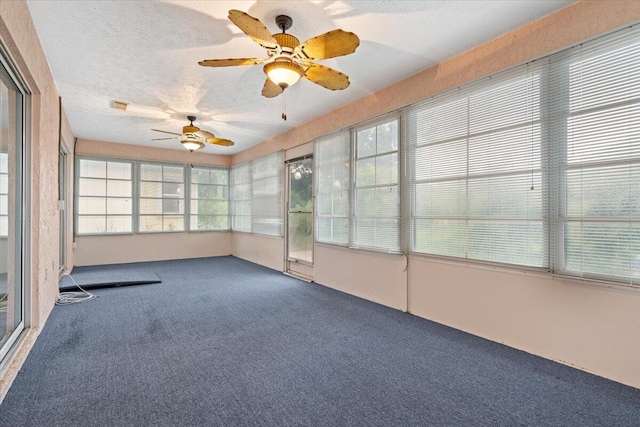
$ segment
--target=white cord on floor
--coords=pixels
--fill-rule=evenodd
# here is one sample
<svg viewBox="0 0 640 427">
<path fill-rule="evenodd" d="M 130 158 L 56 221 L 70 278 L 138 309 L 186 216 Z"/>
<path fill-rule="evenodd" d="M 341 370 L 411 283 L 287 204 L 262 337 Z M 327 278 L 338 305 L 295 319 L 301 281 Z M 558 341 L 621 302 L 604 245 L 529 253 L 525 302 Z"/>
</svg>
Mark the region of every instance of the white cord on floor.
<svg viewBox="0 0 640 427">
<path fill-rule="evenodd" d="M 96 298 L 97 296 L 85 290 L 75 281 L 70 274 L 69 277 L 82 292 L 73 291 L 67 292 L 62 292 L 58 294 L 55 304 L 58 305 L 66 305 L 88 301 Z"/>
</svg>

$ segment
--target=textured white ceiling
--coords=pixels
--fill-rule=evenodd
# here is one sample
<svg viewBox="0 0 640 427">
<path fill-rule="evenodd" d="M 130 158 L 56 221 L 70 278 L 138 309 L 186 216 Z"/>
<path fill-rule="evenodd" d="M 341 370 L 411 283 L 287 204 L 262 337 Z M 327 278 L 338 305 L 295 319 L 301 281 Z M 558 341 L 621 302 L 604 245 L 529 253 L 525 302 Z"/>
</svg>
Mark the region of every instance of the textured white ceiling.
<svg viewBox="0 0 640 427">
<path fill-rule="evenodd" d="M 80 138 L 180 149 L 178 141 L 150 141 L 162 135 L 149 130 L 155 128 L 180 132 L 188 114 L 198 116 L 195 124 L 219 137 L 235 140 L 235 147 L 207 146 L 203 151 L 221 154 L 234 154 L 375 91 L 568 5 L 574 1 L 345 1 L 324 0 L 268 1 L 49 1 L 29 0 L 28 5 L 59 91 L 74 135 Z M 330 91 L 304 79 L 286 91 L 288 121 L 281 121 L 282 96 L 268 100 L 260 95 L 265 78 L 261 66 L 217 68 L 200 67 L 197 62 L 204 59 L 240 57 L 266 57 L 266 52 L 227 19 L 229 9 L 240 9 L 259 19 L 273 32 L 278 32 L 274 19 L 279 13 L 293 17 L 293 25 L 289 32 L 303 41 L 336 28 L 355 32 L 362 42 L 354 54 L 318 62 L 348 74 L 352 85 L 344 91 Z M 113 99 L 170 112 L 171 118 L 162 120 L 133 116 L 111 108 Z"/>
</svg>

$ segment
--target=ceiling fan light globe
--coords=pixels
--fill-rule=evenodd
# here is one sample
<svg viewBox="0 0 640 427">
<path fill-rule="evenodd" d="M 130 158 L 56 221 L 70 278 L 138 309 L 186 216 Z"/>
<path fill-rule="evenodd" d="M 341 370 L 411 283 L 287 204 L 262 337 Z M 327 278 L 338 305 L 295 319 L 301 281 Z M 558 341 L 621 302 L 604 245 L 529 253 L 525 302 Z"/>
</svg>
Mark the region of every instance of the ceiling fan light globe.
<svg viewBox="0 0 640 427">
<path fill-rule="evenodd" d="M 186 139 L 181 141 L 182 146 L 191 152 L 195 151 L 204 147 L 204 143 L 194 138 L 188 138 Z"/>
<path fill-rule="evenodd" d="M 276 60 L 276 61 L 269 63 L 264 66 L 264 71 L 270 80 L 275 84 L 284 89 L 293 85 L 303 76 L 304 72 L 301 66 L 290 60 Z"/>
</svg>

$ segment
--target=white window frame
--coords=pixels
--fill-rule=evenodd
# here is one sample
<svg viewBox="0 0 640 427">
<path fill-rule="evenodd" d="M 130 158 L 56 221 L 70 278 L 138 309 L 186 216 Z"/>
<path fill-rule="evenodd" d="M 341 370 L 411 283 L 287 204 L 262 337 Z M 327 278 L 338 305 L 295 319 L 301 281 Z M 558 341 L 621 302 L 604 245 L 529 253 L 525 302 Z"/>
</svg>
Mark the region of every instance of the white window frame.
<svg viewBox="0 0 640 427">
<path fill-rule="evenodd" d="M 349 248 L 362 249 L 382 252 L 401 253 L 400 240 L 400 233 L 401 215 L 400 211 L 401 201 L 400 176 L 402 147 L 401 134 L 401 122 L 399 114 L 393 114 L 370 121 L 351 129 L 351 154 L 350 158 L 351 166 L 351 201 L 350 206 L 351 212 Z M 379 153 L 377 152 L 378 138 L 376 134 L 376 153 L 360 156 L 358 150 L 358 133 L 365 130 L 375 128 L 377 133 L 378 127 L 396 121 L 396 149 Z M 374 200 L 377 190 L 386 189 L 392 190 L 394 187 L 397 194 L 398 201 L 395 215 L 363 214 L 359 213 L 360 208 L 358 197 L 361 191 L 374 191 Z M 373 242 L 366 242 L 362 236 L 360 221 L 396 221 L 398 225 L 396 229 L 396 243 L 393 247 L 378 243 L 380 239 L 375 234 Z M 377 161 L 386 157 L 392 159 L 395 155 L 395 182 L 383 183 L 377 183 L 378 170 Z M 376 163 L 373 184 L 358 183 L 359 162 L 372 161 Z M 374 211 L 377 207 L 377 201 L 374 201 Z M 376 234 L 378 227 L 376 226 L 373 233 Z"/>
<path fill-rule="evenodd" d="M 185 208 L 189 212 L 188 221 L 188 231 L 193 232 L 205 232 L 226 231 L 230 231 L 230 169 L 226 168 L 212 166 L 198 165 L 192 165 L 188 170 L 188 198 L 189 202 Z M 227 205 L 226 214 L 205 214 L 201 215 L 194 212 L 193 205 L 195 201 L 196 205 L 200 200 L 209 201 L 224 201 Z M 195 183 L 193 179 L 193 174 L 194 170 L 201 170 L 221 172 L 226 173 L 226 184 Z M 199 218 L 200 216 L 216 218 L 217 217 L 224 217 L 226 225 L 222 228 L 214 228 L 198 229 L 192 227 L 192 221 L 194 217 Z M 225 198 L 202 198 L 194 197 L 194 185 L 201 185 L 209 187 L 223 188 L 223 193 L 227 193 Z"/>
<path fill-rule="evenodd" d="M 146 161 L 139 161 L 137 171 L 137 192 L 136 196 L 137 216 L 137 232 L 141 234 L 166 233 L 181 233 L 188 232 L 188 206 L 187 208 L 188 192 L 186 166 L 182 164 L 169 163 Z M 144 165 L 159 166 L 163 168 L 163 177 L 161 181 L 151 180 L 142 180 L 142 170 Z M 162 200 L 162 213 L 158 214 L 142 214 L 141 204 L 143 200 Z M 144 182 L 158 183 L 162 185 L 162 197 L 143 197 L 141 189 Z M 151 217 L 162 217 L 162 230 L 141 230 L 142 218 L 146 216 Z M 182 169 L 182 182 L 168 181 L 164 181 L 164 169 L 165 167 Z M 174 197 L 166 196 L 164 192 L 164 184 L 173 184 L 182 185 L 183 191 L 182 197 Z M 182 229 L 170 230 L 165 230 L 165 217 L 173 217 L 182 216 Z M 165 213 L 165 201 L 174 201 L 183 206 L 182 213 L 179 213 L 180 209 L 178 207 L 178 213 Z"/>
<path fill-rule="evenodd" d="M 277 151 L 251 161 L 251 230 L 253 234 L 276 237 L 284 237 L 283 195 L 283 172 L 284 168 L 283 155 L 282 151 Z M 264 167 L 271 162 L 276 164 L 276 175 L 261 175 L 257 169 Z M 266 187 L 260 184 L 271 182 L 276 182 L 276 187 L 272 188 Z M 259 188 L 261 191 L 268 190 L 270 191 L 262 194 L 258 192 Z M 276 232 L 270 232 L 272 228 Z"/>
<path fill-rule="evenodd" d="M 328 136 L 316 139 L 314 143 L 313 167 L 315 204 L 314 208 L 315 216 L 314 221 L 315 241 L 319 243 L 348 247 L 350 231 L 352 179 L 351 175 L 351 131 L 345 130 Z M 346 156 L 329 163 L 320 163 L 324 156 L 320 151 L 322 144 L 343 144 L 346 149 Z M 337 174 L 344 180 L 344 173 L 336 173 L 338 168 L 346 167 L 346 186 L 324 191 L 322 187 L 324 168 L 331 168 L 330 176 L 332 181 L 336 181 Z M 335 221 L 343 221 L 346 225 L 347 230 L 343 240 L 338 239 L 334 234 Z M 343 197 L 346 192 L 346 211 L 342 214 L 335 213 L 335 199 Z M 331 214 L 322 214 L 321 201 L 325 195 L 331 199 Z M 329 233 L 332 237 L 326 240 L 321 235 L 323 224 L 327 219 L 330 225 Z"/>
<path fill-rule="evenodd" d="M 75 167 L 74 166 L 75 176 L 74 183 L 75 187 L 74 192 L 74 200 L 75 204 L 74 213 L 74 225 L 75 235 L 80 236 L 115 235 L 129 235 L 135 233 L 136 221 L 135 176 L 135 162 L 131 160 L 125 159 L 90 156 L 76 156 Z M 80 200 L 82 197 L 105 198 L 105 207 L 109 199 L 131 199 L 132 207 L 131 214 L 119 214 L 109 215 L 107 211 L 102 215 L 84 214 L 80 213 Z M 86 161 L 94 161 L 105 162 L 108 170 L 108 163 L 118 163 L 129 164 L 131 167 L 131 180 L 120 179 L 85 177 L 80 176 L 81 167 L 80 165 L 83 160 Z M 121 196 L 110 196 L 105 192 L 105 196 L 100 196 L 84 195 L 80 194 L 80 180 L 84 178 L 87 179 L 100 179 L 105 181 L 105 186 L 108 186 L 108 181 L 131 182 L 131 197 Z M 104 216 L 105 220 L 105 231 L 88 233 L 84 232 L 80 232 L 80 216 Z M 124 231 L 108 232 L 106 226 L 108 216 L 121 217 L 131 217 L 131 231 Z"/>
<path fill-rule="evenodd" d="M 0 170 L 0 182 L 4 181 L 6 186 L 6 190 L 2 188 L 2 184 L 0 184 L 0 197 L 5 197 L 5 207 L 6 211 L 4 213 L 0 211 L 0 238 L 8 238 L 8 211 L 9 207 L 8 200 L 8 186 L 9 172 L 7 166 L 7 170 Z M 8 165 L 8 153 L 5 151 L 0 152 L 0 162 Z"/>
<path fill-rule="evenodd" d="M 229 192 L 230 202 L 230 226 L 232 231 L 237 232 L 244 232 L 251 233 L 251 196 L 252 192 L 251 185 L 251 166 L 249 161 L 248 162 L 233 166 L 230 170 L 230 188 Z M 246 168 L 247 181 L 238 183 L 236 180 L 236 174 L 233 173 Z M 247 197 L 238 197 L 239 192 L 237 186 L 239 185 L 245 186 L 244 192 L 247 194 Z M 249 205 L 248 212 L 244 212 L 244 206 L 241 212 L 237 209 L 238 203 L 242 206 L 248 203 Z M 249 227 L 244 227 L 245 221 L 248 221 Z"/>
<path fill-rule="evenodd" d="M 547 178 L 542 171 L 546 163 L 544 128 L 540 112 L 542 100 L 542 75 L 546 67 L 524 65 L 499 73 L 490 77 L 440 94 L 425 102 L 417 103 L 409 109 L 407 115 L 435 108 L 452 106 L 456 104 L 465 105 L 464 126 L 455 136 L 420 143 L 407 137 L 411 177 L 411 199 L 410 252 L 424 255 L 467 260 L 483 263 L 498 264 L 537 269 L 549 269 L 548 230 Z M 526 97 L 517 98 L 516 102 L 530 104 L 533 111 L 526 110 L 516 123 L 509 122 L 474 131 L 470 129 L 470 122 L 476 118 L 468 108 L 472 99 L 515 84 L 522 88 L 527 86 L 531 81 Z M 514 215 L 496 214 L 491 212 L 494 206 L 489 205 L 490 211 L 482 214 L 473 213 L 472 197 L 485 196 L 482 190 L 475 192 L 471 184 L 495 180 L 503 184 L 511 178 L 518 180 L 526 205 L 538 199 L 540 204 L 540 216 L 533 216 L 529 213 Z M 472 225 L 484 223 L 489 227 L 502 225 L 506 227 L 518 225 L 527 229 L 533 225 L 523 236 L 539 239 L 540 260 L 535 250 L 526 253 L 527 262 L 512 262 L 521 251 L 514 248 L 509 252 L 483 256 L 474 254 L 471 249 L 482 245 L 482 238 L 488 238 L 490 234 L 480 234 L 474 239 L 470 231 Z M 456 215 L 420 215 L 417 211 L 418 186 L 447 183 L 462 185 L 464 189 L 461 211 Z M 460 224 L 463 253 L 457 254 L 421 250 L 417 247 L 418 221 L 453 221 Z M 446 149 L 454 143 L 464 146 L 463 160 L 455 166 L 464 166 L 454 174 L 446 173 L 426 178 L 418 178 L 418 159 L 425 160 L 416 150 L 442 146 Z M 508 153 L 512 158 L 498 161 L 501 168 L 495 171 L 481 172 L 469 168 L 492 169 L 496 167 L 482 164 L 488 160 L 480 154 L 474 140 L 496 136 L 513 131 L 517 131 L 530 128 L 530 132 L 523 132 L 519 135 L 520 151 Z M 538 81 L 540 97 L 538 103 L 531 103 L 533 81 Z M 538 224 L 542 225 L 537 235 L 532 229 Z M 409 129 L 408 134 L 417 135 L 416 129 Z M 541 127 L 537 134 L 532 131 L 534 127 Z M 498 205 L 497 210 L 510 210 Z M 456 128 L 452 122 L 451 128 L 442 128 L 447 130 Z M 407 122 L 414 124 L 414 120 L 407 118 Z M 482 115 L 487 113 L 482 110 L 478 110 Z M 530 115 L 527 119 L 523 119 L 524 115 Z M 494 259 L 503 255 L 503 259 Z"/>
</svg>

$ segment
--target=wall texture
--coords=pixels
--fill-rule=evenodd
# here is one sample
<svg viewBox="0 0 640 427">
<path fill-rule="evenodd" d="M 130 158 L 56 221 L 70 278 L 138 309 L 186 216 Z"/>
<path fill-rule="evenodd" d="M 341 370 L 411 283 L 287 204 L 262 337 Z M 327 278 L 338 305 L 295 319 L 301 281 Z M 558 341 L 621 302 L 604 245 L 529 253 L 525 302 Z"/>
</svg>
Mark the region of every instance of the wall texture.
<svg viewBox="0 0 640 427">
<path fill-rule="evenodd" d="M 13 357 L 5 367 L 0 378 L 0 398 L 4 395 L 31 346 L 53 307 L 58 288 L 59 223 L 57 198 L 59 134 L 59 101 L 58 94 L 25 1 L 0 1 L 0 39 L 28 86 L 32 94 L 32 121 L 30 147 L 31 155 L 31 201 L 29 209 L 31 235 L 30 278 L 30 300 L 31 328 L 24 337 Z"/>
</svg>

